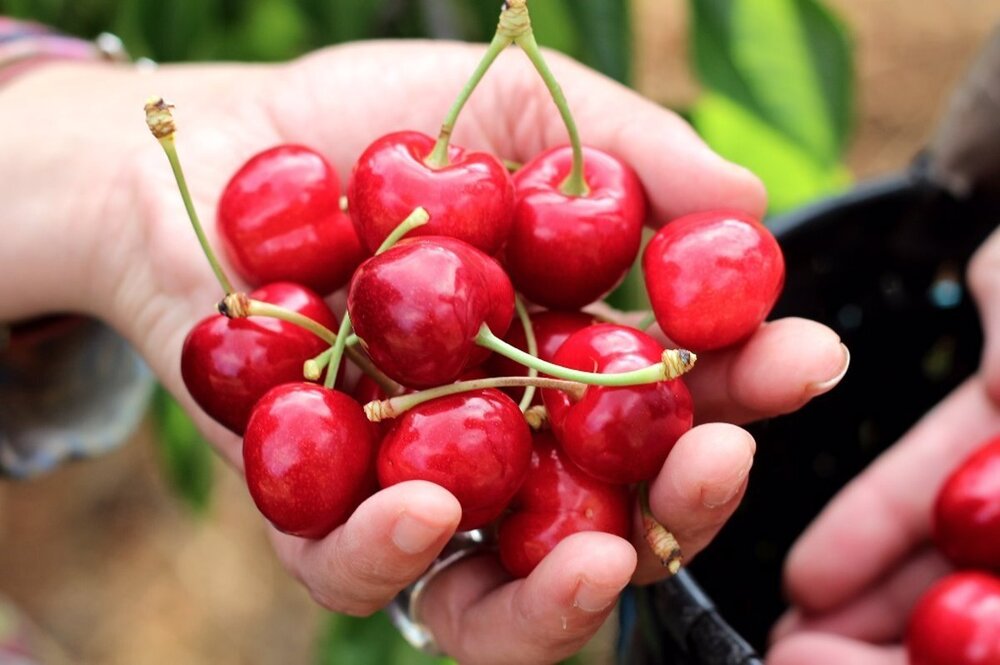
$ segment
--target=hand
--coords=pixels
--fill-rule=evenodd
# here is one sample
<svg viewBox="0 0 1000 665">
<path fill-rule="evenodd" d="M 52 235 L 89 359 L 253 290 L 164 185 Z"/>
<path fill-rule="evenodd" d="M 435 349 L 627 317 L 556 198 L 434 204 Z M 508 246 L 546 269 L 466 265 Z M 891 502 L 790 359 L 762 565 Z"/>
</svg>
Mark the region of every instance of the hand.
<svg viewBox="0 0 1000 665">
<path fill-rule="evenodd" d="M 904 665 L 908 661 L 900 644 L 911 609 L 924 591 L 950 568 L 930 543 L 932 510 L 937 491 L 951 471 L 978 446 L 1000 430 L 1000 284 L 1000 233 L 995 232 L 978 251 L 970 266 L 969 283 L 980 309 L 986 343 L 980 370 L 932 410 L 896 444 L 838 494 L 794 546 L 785 564 L 786 587 L 794 608 L 774 628 L 775 643 L 768 658 L 769 665 L 818 665 L 848 663 L 859 665 Z"/>
<path fill-rule="evenodd" d="M 412 128 L 434 134 L 454 95 L 480 58 L 481 48 L 454 44 L 376 43 L 337 47 L 283 66 L 171 66 L 151 74 L 94 66 L 54 64 L 14 83 L 0 95 L 0 124 L 47 127 L 44 135 L 8 132 L 0 139 L 0 192 L 14 219 L 36 220 L 4 229 L 8 242 L 0 244 L 0 265 L 17 265 L 18 284 L 0 284 L 0 318 L 29 315 L 43 308 L 81 308 L 108 321 L 129 338 L 227 459 L 240 468 L 240 440 L 203 416 L 187 395 L 179 375 L 179 353 L 187 331 L 221 296 L 194 239 L 163 155 L 144 127 L 141 108 L 148 94 L 162 95 L 177 106 L 177 143 L 197 205 L 212 237 L 214 205 L 227 178 L 254 152 L 280 142 L 302 142 L 327 155 L 343 177 L 367 143 L 390 130 Z M 510 583 L 492 557 L 471 558 L 441 574 L 425 593 L 424 617 L 443 648 L 461 662 L 552 662 L 579 649 L 605 619 L 622 587 L 632 579 L 647 582 L 663 574 L 645 550 L 610 535 L 587 533 L 566 540 L 527 579 Z M 410 482 L 381 491 L 362 505 L 348 522 L 320 542 L 274 534 L 276 553 L 319 603 L 335 611 L 363 615 L 378 610 L 425 569 L 451 536 L 460 514 L 453 496 L 430 483 Z M 760 215 L 766 202 L 759 181 L 711 153 L 678 117 L 555 53 L 550 57 L 586 142 L 618 154 L 634 166 L 650 195 L 654 226 L 700 208 L 729 207 Z M 701 420 L 739 422 L 792 410 L 834 386 L 846 368 L 846 355 L 833 331 L 809 321 L 792 319 L 767 324 L 743 346 L 704 357 L 689 380 Z M 674 531 L 689 558 L 703 548 L 736 507 L 745 487 L 754 449 L 752 437 L 733 425 L 705 424 L 684 435 L 650 489 L 653 513 Z M 458 122 L 454 142 L 520 161 L 567 139 L 543 86 L 520 53 L 507 52 L 488 75 Z"/>
</svg>

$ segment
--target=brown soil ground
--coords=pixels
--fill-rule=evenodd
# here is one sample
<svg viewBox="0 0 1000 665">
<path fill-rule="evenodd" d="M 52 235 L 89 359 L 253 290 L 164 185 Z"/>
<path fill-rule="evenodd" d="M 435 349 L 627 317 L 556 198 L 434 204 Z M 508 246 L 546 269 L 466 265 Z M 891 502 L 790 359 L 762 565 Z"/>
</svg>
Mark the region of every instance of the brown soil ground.
<svg viewBox="0 0 1000 665">
<path fill-rule="evenodd" d="M 161 480 L 147 427 L 126 448 L 103 459 L 72 465 L 37 481 L 22 484 L 0 483 L 0 593 L 12 598 L 38 626 L 41 649 L 50 663 L 266 665 L 308 662 L 321 615 L 304 592 L 285 575 L 269 552 L 263 528 L 238 478 L 222 468 L 213 507 L 206 517 L 195 520 L 169 493 Z M 1000 16 L 1000 0 L 829 0 L 849 25 L 857 47 L 858 107 L 856 137 L 848 161 L 859 179 L 903 168 L 928 137 L 950 91 Z M 684 66 L 684 3 L 680 0 L 637 0 L 637 84 L 649 97 L 671 104 L 690 100 L 696 91 Z"/>
</svg>

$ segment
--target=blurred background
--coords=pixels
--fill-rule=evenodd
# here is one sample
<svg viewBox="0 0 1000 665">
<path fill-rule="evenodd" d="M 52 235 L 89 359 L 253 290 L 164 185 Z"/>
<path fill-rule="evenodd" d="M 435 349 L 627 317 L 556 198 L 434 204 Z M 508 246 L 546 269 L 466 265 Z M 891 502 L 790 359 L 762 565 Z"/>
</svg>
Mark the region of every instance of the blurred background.
<svg viewBox="0 0 1000 665">
<path fill-rule="evenodd" d="M 138 434 L 122 451 L 23 483 L 0 482 L 0 590 L 29 617 L 45 663 L 272 665 L 292 663 L 408 664 L 430 662 L 399 642 L 381 614 L 366 621 L 331 616 L 319 610 L 273 559 L 260 520 L 240 479 L 216 461 L 169 398 L 160 394 Z M 613 0 L 535 0 L 531 6 L 538 42 L 565 51 L 686 116 L 716 151 L 757 171 L 769 188 L 772 212 L 781 212 L 862 181 L 904 168 L 922 149 L 951 91 L 1000 18 L 999 0 Z M 34 19 L 88 39 L 107 29 L 122 38 L 130 52 L 162 63 L 213 59 L 282 60 L 337 42 L 374 37 L 429 37 L 485 41 L 493 34 L 499 1 L 465 0 L 0 0 L 0 14 Z M 607 633 L 574 661 L 583 664 L 611 663 Z"/>
</svg>

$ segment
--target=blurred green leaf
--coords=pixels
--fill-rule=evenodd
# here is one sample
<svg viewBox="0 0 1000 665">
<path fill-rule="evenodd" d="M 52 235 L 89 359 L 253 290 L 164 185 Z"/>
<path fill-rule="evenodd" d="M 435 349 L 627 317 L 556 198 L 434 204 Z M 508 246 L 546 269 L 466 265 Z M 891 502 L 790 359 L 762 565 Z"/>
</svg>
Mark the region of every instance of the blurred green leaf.
<svg viewBox="0 0 1000 665">
<path fill-rule="evenodd" d="M 359 618 L 341 615 L 329 615 L 320 637 L 316 664 L 321 665 L 427 665 L 438 665 L 453 664 L 451 660 L 428 656 L 414 649 L 401 637 L 386 615 L 380 612 L 369 617 Z"/>
<path fill-rule="evenodd" d="M 204 512 L 209 504 L 214 484 L 214 454 L 209 445 L 201 436 L 194 424 L 180 406 L 162 386 L 158 386 L 153 396 L 152 411 L 156 428 L 156 441 L 168 483 L 188 505 L 198 513 Z"/>
<path fill-rule="evenodd" d="M 704 140 L 723 157 L 747 167 L 761 178 L 768 190 L 771 212 L 781 212 L 828 194 L 842 190 L 851 182 L 847 169 L 838 163 L 831 165 L 815 157 L 808 151 L 754 113 L 724 96 L 706 93 L 691 111 L 693 123 Z"/>
<path fill-rule="evenodd" d="M 587 0 L 583 2 L 572 1 L 570 15 L 579 34 L 578 56 L 584 63 L 621 82 L 627 83 L 630 78 L 632 45 L 629 9 L 631 3 L 620 0 Z"/>
<path fill-rule="evenodd" d="M 838 162 L 845 148 L 851 124 L 853 69 L 850 46 L 842 24 L 817 0 L 691 0 L 693 23 L 693 57 L 700 80 L 707 89 L 727 97 L 752 113 L 823 164 L 831 166 Z"/>
<path fill-rule="evenodd" d="M 576 3 L 572 8 L 563 0 L 548 0 L 544 2 L 529 3 L 532 28 L 536 40 L 540 46 L 553 49 L 579 58 L 581 39 L 574 16 L 576 9 Z"/>
</svg>

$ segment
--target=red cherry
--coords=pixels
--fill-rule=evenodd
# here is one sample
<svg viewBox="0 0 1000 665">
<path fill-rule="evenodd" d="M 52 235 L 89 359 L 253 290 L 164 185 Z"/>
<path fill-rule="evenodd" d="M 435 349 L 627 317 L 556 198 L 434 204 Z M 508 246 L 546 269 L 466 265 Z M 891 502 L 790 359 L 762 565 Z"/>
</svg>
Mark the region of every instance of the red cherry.
<svg viewBox="0 0 1000 665">
<path fill-rule="evenodd" d="M 508 278 L 496 261 L 462 241 L 438 236 L 404 240 L 387 251 L 364 262 L 356 272 L 349 289 L 348 309 L 355 332 L 365 343 L 367 351 L 377 366 L 394 380 L 409 387 L 426 388 L 453 382 L 466 368 L 484 361 L 489 352 L 475 345 L 475 337 L 484 321 L 498 336 L 506 332 L 513 316 L 513 291 Z"/>
<path fill-rule="evenodd" d="M 290 281 L 302 284 L 322 294 L 330 293 L 344 286 L 357 266 L 366 256 L 349 217 L 339 210 L 340 184 L 335 171 L 321 155 L 306 147 L 297 145 L 282 145 L 261 152 L 246 162 L 227 184 L 220 199 L 218 210 L 219 231 L 226 253 L 242 277 L 254 286 L 277 281 Z"/>
<path fill-rule="evenodd" d="M 974 571 L 961 571 L 941 579 L 923 595 L 912 611 L 906 633 L 905 642 L 910 665 L 997 665 L 1000 661 L 1000 579 L 987 573 Z"/>
<path fill-rule="evenodd" d="M 646 248 L 643 258 L 645 281 L 654 313 L 661 328 L 674 343 L 694 351 L 710 350 L 733 344 L 751 335 L 767 317 L 780 293 L 784 282 L 784 261 L 779 245 L 769 230 L 751 216 L 736 211 L 712 211 L 685 216 L 669 223 L 657 232 Z"/>
<path fill-rule="evenodd" d="M 345 521 L 357 507 L 375 489 L 375 445 L 368 421 L 358 403 L 342 393 L 309 383 L 291 383 L 276 387 L 263 396 L 253 409 L 243 441 L 243 455 L 248 488 L 259 510 L 278 529 L 288 534 L 309 538 L 321 538 Z"/>
<path fill-rule="evenodd" d="M 302 380 L 304 362 L 328 348 L 327 344 L 311 333 L 295 325 L 267 317 L 231 319 L 218 314 L 202 320 L 189 333 L 184 343 L 181 358 L 182 377 L 192 397 L 207 414 L 234 432 L 242 435 L 254 404 L 268 391 L 278 385 Z M 318 295 L 299 285 L 288 283 L 274 283 L 252 292 L 249 297 L 296 311 L 334 330 L 338 327 L 337 319 Z"/>
<path fill-rule="evenodd" d="M 948 478 L 938 493 L 934 509 L 933 538 L 938 548 L 951 562 L 960 567 L 989 569 L 1000 571 L 1000 435 L 987 442 L 964 461 Z"/>
<path fill-rule="evenodd" d="M 581 312 L 540 311 L 529 314 L 537 346 L 537 354 L 540 359 L 551 362 L 562 343 L 573 333 L 595 323 L 594 316 Z M 487 367 L 492 376 L 528 376 L 528 369 L 523 365 L 498 354 L 492 354 L 489 359 Z M 527 351 L 527 343 L 523 326 L 519 321 L 512 324 L 503 340 L 521 350 Z M 517 387 L 504 389 L 516 402 L 523 394 L 524 388 Z M 541 404 L 540 393 L 536 393 L 535 403 Z"/>
<path fill-rule="evenodd" d="M 531 435 L 521 412 L 511 399 L 497 390 L 487 389 L 462 393 L 433 400 L 417 406 L 400 416 L 384 439 L 378 454 L 377 469 L 380 486 L 386 487 L 408 480 L 424 480 L 438 484 L 453 494 L 462 506 L 463 514 L 458 530 L 481 528 L 499 516 L 524 480 L 531 457 Z"/>
<path fill-rule="evenodd" d="M 393 229 L 417 207 L 422 206 L 430 215 L 430 223 L 413 231 L 410 235 L 441 235 L 461 239 L 491 255 L 497 254 L 509 235 L 514 195 L 513 183 L 505 166 L 495 156 L 480 152 L 467 152 L 455 146 L 449 146 L 449 165 L 437 169 L 424 162 L 434 149 L 435 139 L 417 132 L 408 131 L 389 134 L 378 139 L 367 148 L 354 167 L 348 187 L 351 215 L 359 235 L 369 251 L 374 252 Z"/>
<path fill-rule="evenodd" d="M 572 168 L 572 150 L 567 146 L 550 150 L 536 157 L 515 173 L 516 200 L 513 225 L 506 249 L 504 262 L 515 288 L 533 302 L 555 309 L 576 309 L 600 299 L 622 280 L 638 254 L 646 211 L 645 195 L 638 178 L 630 167 L 615 157 L 593 148 L 584 148 L 584 176 L 590 191 L 582 196 L 570 196 L 559 190 Z"/>
<path fill-rule="evenodd" d="M 693 425 L 693 408 L 690 393 L 680 378 L 651 384 L 623 387 L 588 386 L 580 400 L 574 403 L 565 392 L 548 389 L 541 391 L 554 433 L 569 457 L 581 468 L 595 477 L 610 483 L 627 484 L 650 479 L 657 474 L 678 438 Z M 576 332 L 565 341 L 552 362 L 569 368 L 611 374 L 639 369 L 660 361 L 663 349 L 655 339 L 638 330 L 611 324 L 598 324 Z"/>
<path fill-rule="evenodd" d="M 510 504 L 512 511 L 501 524 L 499 532 L 500 559 L 507 570 L 516 577 L 525 577 L 562 540 L 572 534 L 585 531 L 600 531 L 628 538 L 631 522 L 631 494 L 626 486 L 604 483 L 583 472 L 562 453 L 551 433 L 540 432 L 533 435 L 534 449 L 527 477 Z"/>
</svg>

